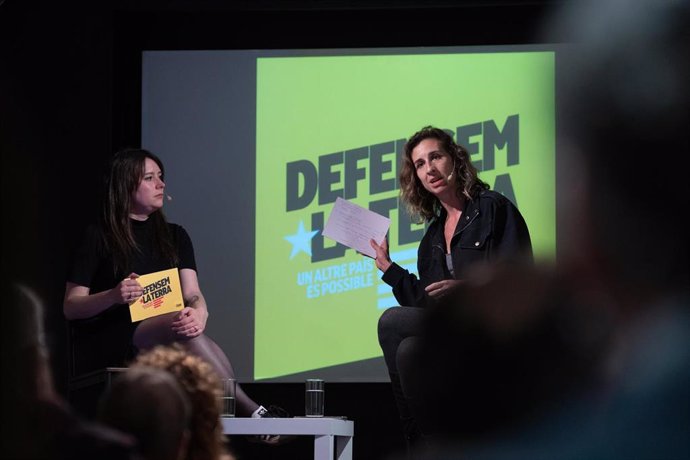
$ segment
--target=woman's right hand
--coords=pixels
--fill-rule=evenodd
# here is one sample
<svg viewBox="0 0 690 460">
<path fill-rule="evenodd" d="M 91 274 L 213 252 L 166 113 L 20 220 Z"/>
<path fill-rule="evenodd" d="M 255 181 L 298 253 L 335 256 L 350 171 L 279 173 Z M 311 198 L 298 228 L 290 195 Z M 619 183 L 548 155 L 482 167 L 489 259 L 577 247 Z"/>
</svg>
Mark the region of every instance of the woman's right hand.
<svg viewBox="0 0 690 460">
<path fill-rule="evenodd" d="M 444 297 L 450 293 L 459 286 L 463 282 L 460 280 L 443 280 L 441 281 L 432 283 L 427 286 L 425 290 L 429 296 L 438 300 Z"/>
<path fill-rule="evenodd" d="M 385 273 L 392 263 L 389 254 L 389 249 L 388 245 L 387 238 L 384 238 L 380 245 L 376 243 L 376 241 L 372 239 L 370 241 L 370 245 L 376 251 L 375 263 L 378 269 Z"/>
<path fill-rule="evenodd" d="M 130 304 L 137 300 L 141 296 L 143 295 L 143 288 L 136 279 L 140 276 L 135 273 L 131 273 L 115 287 L 111 291 L 114 297 L 113 296 L 114 303 L 125 303 Z"/>
</svg>

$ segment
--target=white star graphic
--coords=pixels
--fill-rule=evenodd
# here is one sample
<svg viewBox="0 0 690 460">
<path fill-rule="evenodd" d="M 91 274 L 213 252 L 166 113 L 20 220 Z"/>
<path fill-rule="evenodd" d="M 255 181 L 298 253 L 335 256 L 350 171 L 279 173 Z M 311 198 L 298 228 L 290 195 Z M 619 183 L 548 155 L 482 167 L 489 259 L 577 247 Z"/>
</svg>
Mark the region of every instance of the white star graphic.
<svg viewBox="0 0 690 460">
<path fill-rule="evenodd" d="M 292 251 L 290 255 L 290 260 L 301 251 L 306 253 L 311 257 L 312 254 L 311 249 L 311 240 L 318 232 L 318 230 L 309 232 L 305 230 L 303 221 L 300 221 L 297 232 L 296 234 L 286 236 L 283 238 L 292 244 Z"/>
</svg>

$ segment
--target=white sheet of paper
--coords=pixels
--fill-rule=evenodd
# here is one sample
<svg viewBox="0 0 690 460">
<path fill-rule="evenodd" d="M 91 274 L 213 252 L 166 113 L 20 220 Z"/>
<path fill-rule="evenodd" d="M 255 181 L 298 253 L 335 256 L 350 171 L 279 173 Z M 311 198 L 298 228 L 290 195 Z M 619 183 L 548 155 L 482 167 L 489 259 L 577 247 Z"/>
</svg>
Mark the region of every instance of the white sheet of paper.
<svg viewBox="0 0 690 460">
<path fill-rule="evenodd" d="M 356 250 L 375 259 L 376 254 L 370 243 L 371 238 L 381 244 L 390 226 L 390 219 L 346 200 L 338 197 L 322 232 L 323 236 Z"/>
</svg>

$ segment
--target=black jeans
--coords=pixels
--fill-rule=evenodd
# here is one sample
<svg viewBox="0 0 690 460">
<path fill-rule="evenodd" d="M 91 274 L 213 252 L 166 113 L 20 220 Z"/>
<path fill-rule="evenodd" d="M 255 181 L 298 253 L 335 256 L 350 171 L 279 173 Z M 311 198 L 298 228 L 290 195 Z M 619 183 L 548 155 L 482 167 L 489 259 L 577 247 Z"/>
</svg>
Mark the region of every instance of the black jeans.
<svg viewBox="0 0 690 460">
<path fill-rule="evenodd" d="M 421 385 L 421 376 L 419 370 L 419 355 L 425 310 L 420 308 L 412 307 L 393 307 L 385 310 L 378 322 L 378 338 L 390 376 L 393 393 L 401 421 L 408 448 L 413 446 L 421 436 L 420 423 L 418 415 L 418 404 Z"/>
</svg>

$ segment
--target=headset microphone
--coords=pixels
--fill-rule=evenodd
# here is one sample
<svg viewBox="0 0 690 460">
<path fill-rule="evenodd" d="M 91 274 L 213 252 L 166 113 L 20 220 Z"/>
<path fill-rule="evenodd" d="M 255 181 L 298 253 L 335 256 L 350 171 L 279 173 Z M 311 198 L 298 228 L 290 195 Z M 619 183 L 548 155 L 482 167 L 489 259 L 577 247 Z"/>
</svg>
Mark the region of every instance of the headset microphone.
<svg viewBox="0 0 690 460">
<path fill-rule="evenodd" d="M 455 170 L 455 160 L 453 160 L 453 168 L 450 174 L 447 176 L 446 181 L 446 182 L 450 182 L 454 174 Z"/>
<path fill-rule="evenodd" d="M 172 197 L 169 195 L 167 194 L 165 195 L 168 201 L 172 201 Z"/>
</svg>

